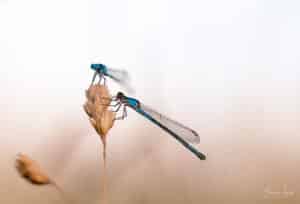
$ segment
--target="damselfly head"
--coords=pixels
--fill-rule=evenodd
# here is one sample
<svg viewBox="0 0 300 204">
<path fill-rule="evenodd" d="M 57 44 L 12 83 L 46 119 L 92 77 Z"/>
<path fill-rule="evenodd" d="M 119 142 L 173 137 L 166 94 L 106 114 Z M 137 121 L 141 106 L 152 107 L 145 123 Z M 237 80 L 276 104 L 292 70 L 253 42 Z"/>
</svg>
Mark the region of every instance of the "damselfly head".
<svg viewBox="0 0 300 204">
<path fill-rule="evenodd" d="M 118 92 L 116 96 L 117 101 L 118 100 L 121 100 L 125 98 L 125 96 L 122 92 Z"/>
<path fill-rule="evenodd" d="M 91 69 L 92 69 L 98 72 L 102 73 L 106 73 L 107 72 L 107 68 L 106 65 L 102 64 L 91 64 Z"/>
</svg>

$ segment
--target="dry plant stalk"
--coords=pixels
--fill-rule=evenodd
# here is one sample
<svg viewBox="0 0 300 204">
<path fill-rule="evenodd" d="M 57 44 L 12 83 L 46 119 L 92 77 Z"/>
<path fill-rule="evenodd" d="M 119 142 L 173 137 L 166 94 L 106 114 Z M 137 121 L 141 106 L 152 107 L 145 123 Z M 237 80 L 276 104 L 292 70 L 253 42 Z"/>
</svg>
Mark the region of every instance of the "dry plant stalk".
<svg viewBox="0 0 300 204">
<path fill-rule="evenodd" d="M 104 177 L 103 186 L 103 198 L 102 198 L 104 203 L 108 203 L 107 200 L 107 183 L 106 176 L 107 178 L 106 165 L 106 137 L 109 130 L 113 127 L 115 116 L 117 114 L 107 109 L 111 101 L 111 97 L 108 90 L 106 86 L 98 84 L 96 85 L 92 85 L 86 92 L 87 101 L 84 105 L 84 109 L 89 117 L 90 122 L 100 137 L 103 144 L 103 163 L 104 161 L 103 172 Z"/>
<path fill-rule="evenodd" d="M 16 163 L 16 168 L 21 176 L 31 183 L 33 184 L 40 185 L 53 185 L 55 188 L 61 195 L 64 201 L 68 203 L 70 202 L 65 195 L 64 191 L 51 179 L 49 177 L 41 168 L 39 164 L 34 160 L 33 160 L 28 156 L 22 153 L 17 154 Z"/>
</svg>

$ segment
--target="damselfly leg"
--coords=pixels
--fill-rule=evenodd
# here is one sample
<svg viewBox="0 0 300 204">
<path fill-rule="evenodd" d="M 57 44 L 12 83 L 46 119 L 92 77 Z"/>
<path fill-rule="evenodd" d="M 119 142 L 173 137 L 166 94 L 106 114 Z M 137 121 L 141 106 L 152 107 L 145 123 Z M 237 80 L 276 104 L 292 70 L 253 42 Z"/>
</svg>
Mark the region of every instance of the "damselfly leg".
<svg viewBox="0 0 300 204">
<path fill-rule="evenodd" d="M 102 81 L 103 81 L 103 85 L 106 86 L 106 79 L 104 75 L 103 74 L 96 71 L 95 72 L 93 76 L 92 81 L 90 85 L 90 87 L 93 85 L 95 81 L 97 76 L 99 77 L 98 83 L 100 86 Z"/>
<path fill-rule="evenodd" d="M 103 80 L 103 85 L 106 86 L 106 79 L 104 75 L 103 74 L 99 74 L 99 79 L 98 84 L 101 85 L 101 81 Z"/>
<path fill-rule="evenodd" d="M 118 113 L 121 108 L 122 107 L 123 107 L 122 111 L 122 115 L 115 118 L 114 120 L 122 120 L 127 117 L 127 112 L 126 105 L 122 104 L 119 100 L 107 98 L 105 97 L 101 97 L 101 100 L 106 100 L 109 102 L 105 103 L 100 103 L 101 105 L 108 106 L 113 108 L 115 108 L 110 110 L 113 112 Z"/>
<path fill-rule="evenodd" d="M 98 75 L 97 71 L 95 71 L 93 76 L 92 81 L 90 85 L 90 88 L 92 86 L 95 80 L 97 75 Z"/>
<path fill-rule="evenodd" d="M 127 112 L 126 105 L 123 104 L 123 108 L 122 115 L 115 118 L 114 120 L 122 120 L 127 117 Z M 120 108 L 122 105 L 122 104 L 118 107 Z M 118 112 L 117 110 L 116 112 Z"/>
<path fill-rule="evenodd" d="M 121 104 L 120 101 L 114 99 L 114 97 L 110 98 L 106 97 L 100 97 L 101 102 L 99 103 L 104 106 L 115 107 L 119 106 Z"/>
</svg>

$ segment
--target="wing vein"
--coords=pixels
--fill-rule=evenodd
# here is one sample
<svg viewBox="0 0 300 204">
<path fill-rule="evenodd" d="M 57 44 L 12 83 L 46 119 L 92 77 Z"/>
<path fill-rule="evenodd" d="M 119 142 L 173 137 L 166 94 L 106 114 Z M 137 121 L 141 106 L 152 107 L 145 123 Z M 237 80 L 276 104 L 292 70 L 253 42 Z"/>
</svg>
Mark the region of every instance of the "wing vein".
<svg viewBox="0 0 300 204">
<path fill-rule="evenodd" d="M 172 119 L 167 117 L 147 106 L 143 104 L 140 104 L 140 108 L 146 113 L 162 124 L 175 133 L 181 136 L 182 138 L 191 143 L 198 143 L 200 142 L 200 138 L 196 131 Z"/>
</svg>

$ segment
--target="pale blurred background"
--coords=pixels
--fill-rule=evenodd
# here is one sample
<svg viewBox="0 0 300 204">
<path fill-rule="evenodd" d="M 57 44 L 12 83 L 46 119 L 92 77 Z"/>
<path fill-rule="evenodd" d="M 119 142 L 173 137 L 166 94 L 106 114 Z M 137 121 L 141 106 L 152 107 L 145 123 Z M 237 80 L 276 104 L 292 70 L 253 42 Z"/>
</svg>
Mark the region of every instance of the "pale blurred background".
<svg viewBox="0 0 300 204">
<path fill-rule="evenodd" d="M 38 187 L 30 185 L 18 176 L 14 168 L 14 157 L 19 152 L 24 152 L 35 158 L 77 203 L 100 203 L 102 148 L 98 137 L 89 123 L 81 105 L 85 102 L 84 90 L 89 86 L 92 75 L 89 65 L 93 62 L 101 62 L 114 67 L 127 69 L 131 73 L 133 85 L 136 89 L 135 97 L 163 113 L 192 127 L 200 133 L 201 142 L 197 147 L 207 154 L 207 161 L 200 161 L 168 135 L 132 111 L 126 120 L 117 122 L 109 134 L 108 144 L 109 198 L 111 204 L 142 203 L 206 204 L 225 203 L 300 203 L 299 169 L 300 165 L 299 133 L 300 109 L 300 5 L 299 1 L 259 0 L 191 0 L 181 1 L 163 0 L 141 1 L 137 0 L 77 1 L 0 0 L 0 78 L 1 114 L 0 203 L 62 203 L 58 194 L 50 187 Z M 115 83 L 109 82 L 112 94 L 121 89 Z"/>
</svg>

